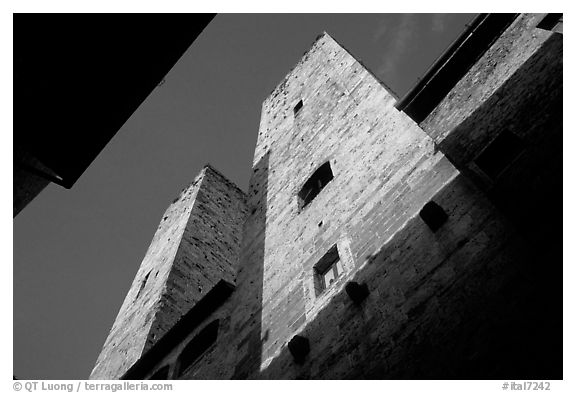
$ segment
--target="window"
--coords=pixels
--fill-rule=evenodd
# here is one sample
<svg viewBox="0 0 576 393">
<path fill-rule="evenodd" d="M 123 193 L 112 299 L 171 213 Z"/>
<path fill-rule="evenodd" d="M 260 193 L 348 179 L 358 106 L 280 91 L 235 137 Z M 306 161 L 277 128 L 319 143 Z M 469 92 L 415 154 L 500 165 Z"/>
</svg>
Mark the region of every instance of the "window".
<svg viewBox="0 0 576 393">
<path fill-rule="evenodd" d="M 144 289 L 145 287 L 150 274 L 150 272 L 148 272 L 144 278 L 141 284 L 138 292 L 135 299 L 137 299 L 140 295 Z"/>
<path fill-rule="evenodd" d="M 307 205 L 315 198 L 326 185 L 330 181 L 333 179 L 333 174 L 329 162 L 327 162 L 319 167 L 304 184 L 298 194 L 299 201 L 299 205 L 300 209 L 304 208 Z"/>
<path fill-rule="evenodd" d="M 217 338 L 219 325 L 219 320 L 217 319 L 209 324 L 189 342 L 180 354 L 178 358 L 179 368 L 178 376 L 182 376 L 187 370 L 191 366 L 215 343 Z"/>
<path fill-rule="evenodd" d="M 167 380 L 169 375 L 169 365 L 166 365 L 155 372 L 149 379 L 152 380 Z"/>
<path fill-rule="evenodd" d="M 294 115 L 296 116 L 303 106 L 303 101 L 301 100 L 295 105 L 294 110 Z"/>
<path fill-rule="evenodd" d="M 493 140 L 475 160 L 476 165 L 489 177 L 494 180 L 522 153 L 523 149 L 522 141 L 515 135 L 508 131 L 503 131 Z"/>
<path fill-rule="evenodd" d="M 320 295 L 325 290 L 332 285 L 343 272 L 344 271 L 340 259 L 337 247 L 335 244 L 320 260 L 314 267 L 315 279 L 316 295 Z"/>
</svg>

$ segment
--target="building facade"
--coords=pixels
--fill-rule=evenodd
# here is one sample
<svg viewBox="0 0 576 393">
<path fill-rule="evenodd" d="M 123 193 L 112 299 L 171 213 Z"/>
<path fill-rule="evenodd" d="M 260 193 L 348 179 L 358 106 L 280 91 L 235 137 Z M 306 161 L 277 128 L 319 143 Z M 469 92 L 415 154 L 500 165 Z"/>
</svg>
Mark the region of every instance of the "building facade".
<svg viewBox="0 0 576 393">
<path fill-rule="evenodd" d="M 562 15 L 552 14 L 482 14 L 435 64 L 420 83 L 401 100 L 327 33 L 321 34 L 299 62 L 263 103 L 252 175 L 247 195 L 208 165 L 166 211 L 90 377 L 96 379 L 485 379 L 562 379 Z"/>
</svg>

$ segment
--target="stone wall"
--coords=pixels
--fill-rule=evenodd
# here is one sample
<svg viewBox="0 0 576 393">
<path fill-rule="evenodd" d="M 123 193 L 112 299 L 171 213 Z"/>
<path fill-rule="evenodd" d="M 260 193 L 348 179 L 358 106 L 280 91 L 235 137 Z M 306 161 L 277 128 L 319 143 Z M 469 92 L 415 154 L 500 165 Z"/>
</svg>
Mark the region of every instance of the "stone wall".
<svg viewBox="0 0 576 393">
<path fill-rule="evenodd" d="M 296 364 L 285 346 L 257 377 L 269 379 L 373 379 L 400 379 L 501 378 L 499 371 L 503 365 L 508 376 L 516 359 L 509 356 L 511 317 L 518 318 L 517 314 L 511 314 L 523 299 L 513 292 L 518 289 L 534 288 L 532 282 L 522 274 L 523 263 L 531 258 L 523 241 L 478 190 L 460 175 L 436 192 L 432 199 L 446 211 L 449 220 L 434 234 L 418 215 L 410 215 L 388 240 L 379 240 L 377 236 L 387 230 L 386 214 L 367 217 L 364 228 L 356 232 L 351 244 L 353 258 L 364 263 L 342 279 L 367 284 L 370 293 L 361 305 L 356 305 L 341 287 L 332 293 L 320 310 L 295 332 L 309 339 L 311 350 L 303 365 Z M 363 246 L 375 252 L 362 253 Z M 534 368 L 544 366 L 542 361 Z"/>
<path fill-rule="evenodd" d="M 235 282 L 237 261 L 246 209 L 245 194 L 210 166 L 206 166 L 189 187 L 185 188 L 169 207 L 163 217 L 106 341 L 91 376 L 92 379 L 117 379 L 156 342 L 207 292 L 222 278 L 230 282 Z"/>
<path fill-rule="evenodd" d="M 439 148 L 459 170 L 476 183 L 507 216 L 515 221 L 524 234 L 548 248 L 561 248 L 561 204 L 557 202 L 562 199 L 562 111 L 563 61 L 562 36 L 536 27 L 543 15 L 526 14 L 519 17 L 513 23 L 429 116 L 420 125 L 432 137 Z M 477 165 L 476 159 L 493 140 L 503 131 L 513 134 L 521 140 L 522 152 L 497 178 L 488 178 Z"/>
<path fill-rule="evenodd" d="M 223 329 L 214 349 L 184 378 L 487 378 L 550 372 L 543 362 L 531 360 L 532 368 L 518 362 L 527 352 L 513 353 L 523 345 L 514 337 L 526 337 L 515 329 L 527 321 L 522 316 L 533 295 L 534 277 L 523 270 L 535 264 L 530 244 L 523 239 L 512 224 L 474 183 L 463 177 L 423 130 L 393 106 L 396 98 L 329 35 L 322 35 L 263 105 L 262 117 L 249 196 L 250 214 L 246 223 L 236 293 L 217 314 L 231 313 L 231 323 Z M 318 296 L 314 288 L 314 265 L 336 243 L 345 271 L 334 284 Z M 329 160 L 334 177 L 311 203 L 300 210 L 297 193 L 315 169 Z M 432 199 L 448 213 L 448 221 L 436 232 L 432 232 L 417 213 Z M 311 351 L 303 364 L 295 363 L 286 346 L 296 333 L 310 339 Z M 371 293 L 362 305 L 355 305 L 342 289 L 350 280 L 366 283 Z M 296 114 L 293 107 L 302 99 L 304 105 Z M 503 351 L 511 355 L 506 359 L 499 356 Z"/>
<path fill-rule="evenodd" d="M 551 189 L 548 202 L 559 204 L 557 185 L 562 126 L 557 107 L 561 102 L 561 38 L 535 29 L 537 15 L 521 15 L 420 126 L 395 108 L 396 96 L 333 38 L 324 33 L 264 102 L 239 251 L 236 287 L 232 295 L 161 360 L 151 373 L 168 364 L 174 378 L 180 352 L 209 322 L 221 319 L 217 340 L 180 378 L 189 379 L 397 378 L 562 379 L 561 302 L 561 280 L 560 235 L 551 243 L 534 242 L 534 230 L 527 230 L 502 198 L 533 192 L 525 199 L 535 204 Z M 529 142 L 525 159 L 516 159 L 511 173 L 488 183 L 469 165 L 504 126 Z M 324 292 L 317 291 L 315 264 L 336 245 L 343 271 Z M 297 194 L 311 175 L 328 161 L 334 176 L 308 205 L 302 207 Z M 183 298 L 199 299 L 196 278 L 173 269 L 172 285 Z M 447 214 L 447 221 L 434 232 L 418 213 L 432 200 Z M 309 339 L 310 350 L 303 362 L 295 362 L 287 344 L 296 334 Z M 367 286 L 370 295 L 360 304 L 355 304 L 344 289 L 351 280 Z M 514 182 L 512 177 L 531 172 L 538 159 L 545 160 L 533 178 L 547 181 Z M 156 326 L 168 329 L 172 311 L 168 306 Z M 538 229 L 557 235 L 560 227 Z"/>
<path fill-rule="evenodd" d="M 175 378 L 181 366 L 178 358 L 181 352 L 192 339 L 208 324 L 218 318 L 221 322 L 216 343 L 185 373 L 179 378 L 184 379 L 246 379 L 260 371 L 260 357 L 262 339 L 261 324 L 262 294 L 262 279 L 266 241 L 267 185 L 269 175 L 268 166 L 268 152 L 254 165 L 247 200 L 248 212 L 245 220 L 237 274 L 236 287 L 230 299 L 223 305 L 213 310 L 212 314 L 204 320 L 198 322 L 198 326 L 190 331 L 187 336 L 161 359 L 157 359 L 156 366 L 150 370 L 148 377 L 167 365 L 170 370 L 170 376 Z"/>
<path fill-rule="evenodd" d="M 536 375 L 561 377 L 562 361 L 562 291 L 563 273 L 562 264 L 563 212 L 562 208 L 563 180 L 563 121 L 563 35 L 537 28 L 543 14 L 522 14 L 503 34 L 421 124 L 423 128 L 434 140 L 438 147 L 465 177 L 471 180 L 506 218 L 510 220 L 526 241 L 532 257 L 523 261 L 522 275 L 535 283 L 536 291 L 516 290 L 516 298 L 531 302 L 525 305 L 521 314 L 518 308 L 508 315 L 518 325 L 516 332 L 508 334 L 509 342 L 502 345 L 515 355 L 517 371 L 530 376 Z M 512 151 L 504 153 L 513 157 L 497 176 L 487 176 L 477 163 L 478 157 L 504 132 L 517 136 L 521 150 L 516 157 Z M 548 360 L 537 367 L 525 359 L 544 358 Z M 526 349 L 527 345 L 532 348 L 529 354 Z"/>
</svg>

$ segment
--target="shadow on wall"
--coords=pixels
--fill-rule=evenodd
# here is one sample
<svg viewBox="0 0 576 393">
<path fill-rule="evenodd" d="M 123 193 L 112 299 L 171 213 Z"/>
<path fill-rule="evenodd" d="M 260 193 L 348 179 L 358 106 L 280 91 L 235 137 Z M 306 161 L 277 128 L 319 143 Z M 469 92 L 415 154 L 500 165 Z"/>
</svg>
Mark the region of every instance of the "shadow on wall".
<svg viewBox="0 0 576 393">
<path fill-rule="evenodd" d="M 253 174 L 249 185 L 248 202 L 249 209 L 248 216 L 243 233 L 251 235 L 244 238 L 237 278 L 238 285 L 233 303 L 233 319 L 230 342 L 236 347 L 231 349 L 237 360 L 232 375 L 232 379 L 245 379 L 258 374 L 262 356 L 262 342 L 268 338 L 266 332 L 262 332 L 262 302 L 264 258 L 266 250 L 266 226 L 269 161 L 270 152 L 267 152 L 253 168 Z"/>
<path fill-rule="evenodd" d="M 310 351 L 301 363 L 296 362 L 286 345 L 267 368 L 252 377 L 269 379 L 562 379 L 562 315 L 548 305 L 562 303 L 561 294 L 539 284 L 540 271 L 536 267 L 536 255 L 531 246 L 475 187 L 470 181 L 460 175 L 435 195 L 433 200 L 448 213 L 448 221 L 434 233 L 417 214 L 374 254 L 370 256 L 357 274 L 348 280 L 367 284 L 370 294 L 360 305 L 354 304 L 344 290 L 334 296 L 328 305 L 297 334 L 309 339 Z M 254 358 L 250 360 L 250 372 L 255 370 Z M 240 378 L 249 374 L 242 373 L 234 376 Z M 257 346 L 255 332 L 253 346 Z"/>
<path fill-rule="evenodd" d="M 555 258 L 561 257 L 562 237 L 562 142 L 563 43 L 561 34 L 553 34 L 538 52 L 534 54 L 480 107 L 448 135 L 439 148 L 462 173 L 471 178 L 481 189 L 485 190 L 489 198 L 505 214 L 516 223 L 519 231 L 543 245 L 543 256 L 556 249 Z M 521 141 L 522 154 L 495 179 L 487 179 L 472 164 L 485 145 L 503 130 L 517 136 Z"/>
<path fill-rule="evenodd" d="M 554 352 L 549 358 L 550 364 L 541 365 L 543 376 L 560 374 L 561 360 L 556 361 L 562 348 L 563 230 L 562 189 L 563 111 L 563 35 L 553 33 L 540 50 L 529 58 L 495 93 L 440 144 L 440 149 L 458 169 L 484 191 L 492 203 L 511 220 L 530 243 L 532 257 L 523 262 L 534 279 L 534 285 L 538 290 L 526 305 L 532 318 L 526 320 L 525 326 L 518 326 L 516 341 L 522 337 L 524 346 L 528 348 L 546 345 Z M 487 139 L 501 132 L 509 132 L 519 137 L 522 144 L 522 153 L 495 179 L 482 178 L 472 163 L 480 151 L 478 147 L 487 144 Z M 533 354 L 521 349 L 516 350 L 527 357 L 519 362 L 537 359 L 537 351 Z M 469 141 L 480 133 L 483 137 L 474 142 Z M 506 348 L 512 347 L 504 340 L 501 345 Z M 550 373 L 543 373 L 546 367 L 550 368 Z"/>
</svg>

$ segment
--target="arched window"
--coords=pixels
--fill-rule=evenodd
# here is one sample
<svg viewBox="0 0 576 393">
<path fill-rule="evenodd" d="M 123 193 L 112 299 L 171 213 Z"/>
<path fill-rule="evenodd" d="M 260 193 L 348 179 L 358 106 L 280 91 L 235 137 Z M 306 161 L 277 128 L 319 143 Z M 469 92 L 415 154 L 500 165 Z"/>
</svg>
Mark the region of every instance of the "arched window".
<svg viewBox="0 0 576 393">
<path fill-rule="evenodd" d="M 218 335 L 219 322 L 218 318 L 209 324 L 188 343 L 179 355 L 178 359 L 179 369 L 178 376 L 182 376 L 187 370 L 191 366 L 215 343 Z"/>
<path fill-rule="evenodd" d="M 149 379 L 152 380 L 167 380 L 169 375 L 169 365 L 166 365 L 155 372 Z"/>
</svg>

